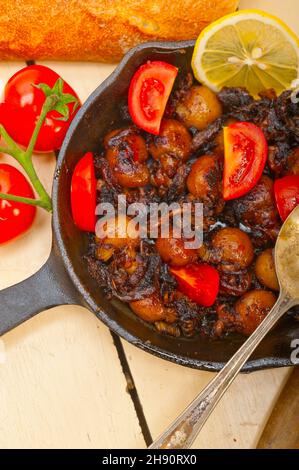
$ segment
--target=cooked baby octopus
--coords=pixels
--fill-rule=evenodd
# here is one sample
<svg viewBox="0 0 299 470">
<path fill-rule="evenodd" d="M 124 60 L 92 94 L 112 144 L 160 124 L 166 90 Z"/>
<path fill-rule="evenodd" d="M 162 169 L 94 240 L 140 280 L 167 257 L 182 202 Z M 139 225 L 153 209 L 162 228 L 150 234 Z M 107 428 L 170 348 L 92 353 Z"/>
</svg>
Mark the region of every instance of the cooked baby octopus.
<svg viewBox="0 0 299 470">
<path fill-rule="evenodd" d="M 278 178 L 282 176 L 291 175 L 299 175 L 299 147 L 297 146 L 291 149 L 287 143 L 283 142 L 280 142 L 275 145 L 269 146 L 268 160 L 268 164 L 270 169 L 274 174 Z"/>
<path fill-rule="evenodd" d="M 140 240 L 136 231 L 132 225 L 130 225 L 130 219 L 124 215 L 118 215 L 116 218 L 112 217 L 99 226 L 97 231 L 101 230 L 101 234 L 98 232 L 98 237 L 95 238 L 98 245 L 96 252 L 97 259 L 104 261 L 108 261 L 117 249 L 121 249 L 127 247 L 133 249 L 140 244 Z"/>
<path fill-rule="evenodd" d="M 275 304 L 276 300 L 276 296 L 270 291 L 256 289 L 246 293 L 233 305 L 224 302 L 217 306 L 217 320 L 214 326 L 214 332 L 216 336 L 221 336 L 224 331 L 236 331 L 245 335 L 248 336 L 257 328 Z"/>
<path fill-rule="evenodd" d="M 281 225 L 274 198 L 273 189 L 273 181 L 270 177 L 263 175 L 255 187 L 247 194 L 242 198 L 234 200 L 234 208 L 238 219 L 246 226 L 252 230 L 254 244 L 258 246 L 266 246 L 273 243 L 276 239 Z"/>
<path fill-rule="evenodd" d="M 227 296 L 240 297 L 250 289 L 252 284 L 252 275 L 251 271 L 247 270 L 239 270 L 241 271 L 228 272 L 222 271 L 220 274 L 220 293 Z"/>
<path fill-rule="evenodd" d="M 137 315 L 145 321 L 152 323 L 163 321 L 167 323 L 174 323 L 177 317 L 176 311 L 172 308 L 165 306 L 160 297 L 156 292 L 150 296 L 144 299 L 137 301 L 131 302 L 130 305 L 135 314 Z"/>
<path fill-rule="evenodd" d="M 254 251 L 250 237 L 243 231 L 237 228 L 231 228 L 227 227 L 219 230 L 213 235 L 210 246 L 204 245 L 199 249 L 199 253 L 203 261 L 217 264 L 221 271 L 230 272 L 237 270 L 248 268 L 252 262 L 254 257 Z"/>
<path fill-rule="evenodd" d="M 271 292 L 263 290 L 254 290 L 247 293 L 238 300 L 235 306 L 235 309 L 238 316 L 238 330 L 242 333 L 246 335 L 250 335 L 256 329 L 272 308 L 276 301 L 276 296 Z"/>
<path fill-rule="evenodd" d="M 285 175 L 299 175 L 299 147 L 296 147 L 292 149 L 288 156 L 287 163 L 287 169 L 282 173 Z"/>
<path fill-rule="evenodd" d="M 160 134 L 157 136 L 151 136 L 149 139 L 149 151 L 154 160 L 151 170 L 151 183 L 156 186 L 162 189 L 161 195 L 163 193 L 163 189 L 168 188 L 171 186 L 180 166 L 190 158 L 191 146 L 191 135 L 185 126 L 181 123 L 173 119 L 164 119 L 161 125 Z"/>
<path fill-rule="evenodd" d="M 273 249 L 270 248 L 265 250 L 261 253 L 257 257 L 255 265 L 255 274 L 258 279 L 262 285 L 274 291 L 279 291 L 279 286 L 278 279 L 276 274 L 274 261 L 273 254 Z"/>
<path fill-rule="evenodd" d="M 222 114 L 222 107 L 220 102 L 215 94 L 210 89 L 205 86 L 192 86 L 178 103 L 175 112 L 179 119 L 189 128 L 193 127 L 199 130 L 203 130 L 214 121 Z"/>
<path fill-rule="evenodd" d="M 145 141 L 137 129 L 131 127 L 112 131 L 104 138 L 104 146 L 106 151 L 105 155 L 113 175 L 117 183 L 124 188 L 136 188 L 145 186 L 149 182 L 150 176 L 146 161 L 148 157 L 148 153 Z"/>
<path fill-rule="evenodd" d="M 222 211 L 224 204 L 222 196 L 222 180 L 221 163 L 217 155 L 204 155 L 198 158 L 193 164 L 187 180 L 187 187 L 190 192 L 197 200 L 206 204 L 210 207 L 213 207 L 216 215 Z"/>
<path fill-rule="evenodd" d="M 244 232 L 237 228 L 229 228 L 227 227 L 220 230 L 213 235 L 210 245 L 205 244 L 199 250 L 199 254 L 202 260 L 206 262 L 216 264 L 220 274 L 220 293 L 236 297 L 243 295 L 251 287 L 252 279 L 252 275 L 249 268 L 254 258 L 254 252 L 252 243 L 250 237 Z"/>
<path fill-rule="evenodd" d="M 164 262 L 172 266 L 184 266 L 195 261 L 197 259 L 197 255 L 196 250 L 189 249 L 185 247 L 185 240 L 182 238 L 177 238 L 171 237 L 165 238 L 159 237 L 156 241 L 156 248 Z"/>
</svg>

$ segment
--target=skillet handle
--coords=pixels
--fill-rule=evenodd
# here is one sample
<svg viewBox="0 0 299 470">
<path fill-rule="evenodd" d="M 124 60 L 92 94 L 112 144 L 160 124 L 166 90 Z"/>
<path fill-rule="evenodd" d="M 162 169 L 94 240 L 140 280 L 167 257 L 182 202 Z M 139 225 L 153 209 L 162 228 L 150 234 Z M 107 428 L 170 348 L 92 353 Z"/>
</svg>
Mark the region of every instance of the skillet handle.
<svg viewBox="0 0 299 470">
<path fill-rule="evenodd" d="M 47 262 L 37 273 L 20 283 L 0 291 L 0 336 L 24 322 L 40 312 L 59 305 L 65 305 L 69 304 L 74 305 L 82 304 L 79 294 L 68 275 L 62 263 L 53 249 Z"/>
</svg>

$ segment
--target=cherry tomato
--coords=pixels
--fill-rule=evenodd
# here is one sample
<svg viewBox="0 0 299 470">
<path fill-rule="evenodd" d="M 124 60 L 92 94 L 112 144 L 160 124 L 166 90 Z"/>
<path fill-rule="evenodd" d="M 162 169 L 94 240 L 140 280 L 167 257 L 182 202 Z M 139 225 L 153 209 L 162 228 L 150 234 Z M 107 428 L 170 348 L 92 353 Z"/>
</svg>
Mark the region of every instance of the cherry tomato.
<svg viewBox="0 0 299 470">
<path fill-rule="evenodd" d="M 173 274 L 177 281 L 179 290 L 193 301 L 205 307 L 210 307 L 215 303 L 219 290 L 220 279 L 218 271 L 211 265 L 194 263 L 195 264 L 190 264 L 184 267 L 177 268 L 171 267 L 169 271 Z"/>
<path fill-rule="evenodd" d="M 244 122 L 238 122 L 230 125 L 224 129 L 225 155 L 224 168 L 223 195 L 225 200 L 235 199 L 242 196 L 250 191 L 257 183 L 262 175 L 266 163 L 268 151 L 268 144 L 262 130 L 252 123 Z"/>
<path fill-rule="evenodd" d="M 13 139 L 21 145 L 27 147 L 33 132 L 43 104 L 46 98 L 44 92 L 32 85 L 44 83 L 52 88 L 60 76 L 48 67 L 41 65 L 31 65 L 20 70 L 10 78 L 5 87 L 4 94 L 4 99 L 6 106 L 4 116 L 2 111 L 0 114 L 0 121 L 4 126 Z M 70 112 L 69 120 L 65 121 L 54 119 L 62 116 L 56 111 L 49 112 L 40 132 L 35 148 L 39 152 L 51 152 L 60 149 L 67 130 L 78 108 L 73 113 L 74 103 L 68 104 Z M 74 90 L 64 81 L 63 92 L 71 94 L 78 99 L 78 97 Z"/>
<path fill-rule="evenodd" d="M 92 152 L 87 152 L 76 165 L 72 178 L 71 187 L 71 203 L 73 219 L 78 228 L 84 231 L 93 232 L 95 231 L 96 217 L 95 213 L 96 209 L 96 180 Z"/>
<path fill-rule="evenodd" d="M 4 243 L 18 236 L 27 230 L 32 225 L 36 212 L 36 207 L 22 203 L 3 199 L 0 199 L 0 244 Z M 11 194 L 24 197 L 34 198 L 34 193 L 29 183 L 20 171 L 14 167 L 4 163 L 0 163 L 0 193 Z"/>
<path fill-rule="evenodd" d="M 275 198 L 278 210 L 278 211 L 282 220 L 284 222 L 293 210 L 299 203 L 299 176 L 285 176 L 284 178 L 278 179 L 274 182 L 274 190 Z"/>
<path fill-rule="evenodd" d="M 161 61 L 150 61 L 139 67 L 132 79 L 130 84 L 128 100 L 130 114 L 134 123 L 142 129 L 153 134 L 158 135 L 159 133 L 161 122 L 167 102 L 173 87 L 174 82 L 178 72 L 176 67 L 168 63 Z"/>
</svg>

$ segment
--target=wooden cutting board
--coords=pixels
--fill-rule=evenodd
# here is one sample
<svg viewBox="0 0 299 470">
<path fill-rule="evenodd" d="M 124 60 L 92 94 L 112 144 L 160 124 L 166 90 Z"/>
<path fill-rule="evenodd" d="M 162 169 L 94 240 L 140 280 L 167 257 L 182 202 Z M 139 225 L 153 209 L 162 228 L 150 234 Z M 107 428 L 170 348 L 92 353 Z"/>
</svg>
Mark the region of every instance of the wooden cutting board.
<svg viewBox="0 0 299 470">
<path fill-rule="evenodd" d="M 260 449 L 299 449 L 299 367 L 295 367 L 279 397 L 273 408 L 271 415 L 263 431 L 257 446 Z"/>
</svg>

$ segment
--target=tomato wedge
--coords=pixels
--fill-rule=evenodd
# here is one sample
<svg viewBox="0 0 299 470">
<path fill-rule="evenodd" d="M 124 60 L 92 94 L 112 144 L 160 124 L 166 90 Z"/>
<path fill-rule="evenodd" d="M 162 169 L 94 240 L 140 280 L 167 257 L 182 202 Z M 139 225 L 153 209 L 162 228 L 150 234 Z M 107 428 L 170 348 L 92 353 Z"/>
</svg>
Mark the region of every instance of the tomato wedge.
<svg viewBox="0 0 299 470">
<path fill-rule="evenodd" d="M 220 279 L 218 271 L 211 265 L 194 263 L 183 267 L 178 268 L 170 267 L 170 271 L 177 280 L 179 290 L 196 303 L 205 307 L 210 307 L 215 303 L 219 290 Z"/>
<path fill-rule="evenodd" d="M 0 244 L 7 242 L 27 231 L 32 224 L 34 220 L 36 212 L 36 207 L 19 202 L 2 199 L 0 199 Z M 19 170 L 9 164 L 1 163 L 0 166 L 0 193 L 11 194 L 18 196 L 30 198 L 34 198 L 34 194 L 30 184 Z"/>
<path fill-rule="evenodd" d="M 286 176 L 280 179 L 277 179 L 274 183 L 274 193 L 277 206 L 282 221 L 285 221 L 290 214 L 293 210 L 299 203 L 299 176 L 291 175 L 293 176 Z"/>
<path fill-rule="evenodd" d="M 242 196 L 249 192 L 257 183 L 262 175 L 267 160 L 268 150 L 268 145 L 265 136 L 261 129 L 252 123 L 244 122 L 236 122 L 224 128 L 225 157 L 224 162 L 223 195 L 225 200 L 231 200 Z"/>
<path fill-rule="evenodd" d="M 176 67 L 168 63 L 161 61 L 148 61 L 147 63 L 139 67 L 132 78 L 129 89 L 128 101 L 130 114 L 134 123 L 142 129 L 150 133 L 157 135 L 159 134 L 161 122 L 169 96 L 170 96 L 178 71 Z"/>
<path fill-rule="evenodd" d="M 96 209 L 96 180 L 92 152 L 87 152 L 76 165 L 72 178 L 71 187 L 71 203 L 73 219 L 78 228 L 83 231 L 93 232 L 95 231 L 96 217 L 95 213 Z"/>
</svg>

